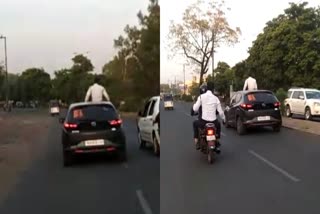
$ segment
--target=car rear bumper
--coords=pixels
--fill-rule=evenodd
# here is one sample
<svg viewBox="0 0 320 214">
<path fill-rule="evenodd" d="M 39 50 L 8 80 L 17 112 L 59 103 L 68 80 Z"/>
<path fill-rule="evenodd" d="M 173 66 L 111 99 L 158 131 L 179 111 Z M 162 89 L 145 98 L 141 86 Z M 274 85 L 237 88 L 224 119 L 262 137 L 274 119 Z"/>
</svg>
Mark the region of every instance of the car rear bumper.
<svg viewBox="0 0 320 214">
<path fill-rule="evenodd" d="M 243 124 L 250 127 L 268 126 L 282 125 L 282 120 L 271 117 L 270 120 L 266 121 L 259 121 L 257 120 L 259 119 L 255 118 L 251 120 L 246 120 Z"/>
<path fill-rule="evenodd" d="M 126 146 L 125 143 L 121 144 L 119 143 L 115 143 L 105 140 L 105 141 L 104 145 L 90 146 L 86 146 L 84 141 L 79 143 L 80 144 L 69 146 L 65 146 L 64 149 L 65 151 L 77 154 L 92 153 L 111 153 L 124 151 L 126 150 Z"/>
</svg>

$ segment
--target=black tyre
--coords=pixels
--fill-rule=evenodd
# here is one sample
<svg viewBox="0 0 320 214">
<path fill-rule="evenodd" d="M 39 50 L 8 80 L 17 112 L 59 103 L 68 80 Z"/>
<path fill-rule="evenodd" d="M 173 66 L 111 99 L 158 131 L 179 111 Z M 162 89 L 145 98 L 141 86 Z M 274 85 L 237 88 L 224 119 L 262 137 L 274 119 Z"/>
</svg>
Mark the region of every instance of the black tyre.
<svg viewBox="0 0 320 214">
<path fill-rule="evenodd" d="M 306 120 L 312 120 L 312 116 L 311 111 L 309 107 L 308 106 L 305 110 L 305 115 L 304 115 Z"/>
<path fill-rule="evenodd" d="M 213 164 L 214 160 L 214 151 L 213 150 L 208 148 L 207 160 L 209 164 Z"/>
<path fill-rule="evenodd" d="M 237 133 L 240 135 L 244 135 L 246 132 L 246 128 L 240 118 L 238 116 L 237 121 L 237 128 L 236 126 L 237 130 Z"/>
<path fill-rule="evenodd" d="M 272 127 L 274 132 L 280 132 L 281 130 L 281 125 L 276 125 Z"/>
<path fill-rule="evenodd" d="M 118 157 L 119 161 L 124 162 L 128 161 L 127 160 L 127 154 L 125 149 L 124 151 L 122 151 L 118 153 Z"/>
<path fill-rule="evenodd" d="M 146 146 L 146 142 L 142 140 L 139 128 L 138 130 L 138 139 L 139 147 L 140 149 L 144 149 Z"/>
<path fill-rule="evenodd" d="M 153 137 L 153 151 L 156 156 L 159 156 L 160 154 L 160 146 L 158 141 L 155 135 Z"/>
<path fill-rule="evenodd" d="M 291 110 L 289 105 L 287 105 L 285 109 L 285 113 L 286 117 L 292 117 L 292 115 Z"/>
</svg>

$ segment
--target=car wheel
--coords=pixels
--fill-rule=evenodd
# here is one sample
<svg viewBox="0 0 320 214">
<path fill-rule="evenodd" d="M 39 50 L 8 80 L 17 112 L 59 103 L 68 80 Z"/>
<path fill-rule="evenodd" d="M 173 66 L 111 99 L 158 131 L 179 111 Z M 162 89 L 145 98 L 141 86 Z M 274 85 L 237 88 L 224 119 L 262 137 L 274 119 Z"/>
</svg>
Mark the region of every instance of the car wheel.
<svg viewBox="0 0 320 214">
<path fill-rule="evenodd" d="M 281 130 L 281 125 L 276 125 L 274 126 L 273 127 L 273 131 L 276 132 L 280 132 Z"/>
<path fill-rule="evenodd" d="M 155 135 L 153 137 L 153 151 L 156 156 L 159 156 L 160 154 L 160 146 L 158 141 Z"/>
<path fill-rule="evenodd" d="M 287 117 L 292 117 L 292 115 L 291 110 L 289 105 L 287 105 L 285 110 L 286 116 Z"/>
<path fill-rule="evenodd" d="M 231 127 L 229 123 L 228 122 L 228 118 L 226 116 L 224 125 L 226 128 L 230 128 Z"/>
<path fill-rule="evenodd" d="M 64 151 L 63 154 L 63 163 L 64 167 L 66 167 L 70 166 L 74 163 L 74 159 L 73 155 L 69 152 Z"/>
<path fill-rule="evenodd" d="M 308 120 L 312 120 L 312 116 L 311 111 L 309 107 L 307 107 L 305 111 L 305 119 Z"/>
<path fill-rule="evenodd" d="M 237 128 L 236 126 L 237 130 L 237 133 L 240 135 L 244 135 L 246 132 L 246 128 L 240 118 L 238 116 L 237 121 Z"/>
<path fill-rule="evenodd" d="M 140 149 L 144 149 L 146 146 L 146 142 L 142 140 L 139 128 L 138 130 L 138 139 L 139 147 Z"/>
</svg>

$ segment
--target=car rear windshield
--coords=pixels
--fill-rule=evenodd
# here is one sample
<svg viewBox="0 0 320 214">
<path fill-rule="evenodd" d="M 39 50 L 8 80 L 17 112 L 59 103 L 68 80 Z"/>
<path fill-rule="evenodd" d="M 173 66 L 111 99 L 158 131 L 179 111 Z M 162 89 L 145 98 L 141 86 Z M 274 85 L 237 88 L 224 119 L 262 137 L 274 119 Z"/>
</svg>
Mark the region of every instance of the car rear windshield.
<svg viewBox="0 0 320 214">
<path fill-rule="evenodd" d="M 306 95 L 307 99 L 320 99 L 320 91 L 306 91 Z"/>
<path fill-rule="evenodd" d="M 254 93 L 250 93 L 245 96 L 245 101 L 248 103 L 274 103 L 278 101 L 276 97 L 270 92 L 252 92 Z"/>
<path fill-rule="evenodd" d="M 59 106 L 59 102 L 57 101 L 50 101 L 50 107 L 58 107 Z"/>
<path fill-rule="evenodd" d="M 118 119 L 118 116 L 116 111 L 113 106 L 109 105 L 88 105 L 86 106 L 81 106 L 73 108 L 70 112 L 68 117 L 69 121 L 108 121 L 116 119 Z"/>
<path fill-rule="evenodd" d="M 173 96 L 171 95 L 164 95 L 164 101 L 172 101 L 173 100 Z"/>
</svg>

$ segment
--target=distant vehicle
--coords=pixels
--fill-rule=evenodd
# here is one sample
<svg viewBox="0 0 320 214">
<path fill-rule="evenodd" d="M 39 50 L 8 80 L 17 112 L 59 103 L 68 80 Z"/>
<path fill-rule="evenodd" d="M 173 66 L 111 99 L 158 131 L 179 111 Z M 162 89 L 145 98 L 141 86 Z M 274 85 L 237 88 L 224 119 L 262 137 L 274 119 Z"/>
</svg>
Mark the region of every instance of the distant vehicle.
<svg viewBox="0 0 320 214">
<path fill-rule="evenodd" d="M 52 116 L 59 115 L 60 113 L 60 106 L 58 101 L 56 100 L 51 100 L 49 104 L 49 111 L 51 115 Z"/>
<path fill-rule="evenodd" d="M 23 102 L 22 101 L 18 101 L 15 103 L 15 107 L 19 108 L 23 108 L 24 106 Z"/>
<path fill-rule="evenodd" d="M 238 134 L 242 135 L 246 133 L 247 128 L 254 127 L 271 126 L 275 132 L 280 132 L 282 124 L 282 119 L 280 109 L 280 103 L 276 97 L 271 91 L 263 90 L 257 90 L 255 91 L 242 91 L 235 93 L 231 99 L 230 104 L 226 106 L 225 112 L 226 120 L 225 127 L 236 127 Z"/>
<path fill-rule="evenodd" d="M 143 111 L 139 111 L 138 115 L 139 117 L 137 123 L 138 135 L 139 145 L 141 149 L 145 148 L 147 143 L 148 144 L 152 144 L 153 146 L 153 150 L 154 154 L 158 156 L 160 153 L 160 113 L 159 109 L 160 101 L 160 96 L 157 96 L 150 98 L 144 107 Z"/>
<path fill-rule="evenodd" d="M 163 98 L 164 102 L 164 106 L 165 110 L 168 109 L 174 110 L 172 109 L 174 109 L 174 105 L 173 100 L 174 100 L 172 94 L 164 94 Z"/>
<path fill-rule="evenodd" d="M 126 141 L 125 134 L 122 127 L 122 122 L 114 106 L 111 102 L 101 102 L 99 103 L 85 102 L 83 103 L 77 103 L 70 105 L 67 113 L 66 118 L 60 118 L 60 122 L 63 123 L 62 134 L 63 160 L 64 166 L 69 166 L 74 163 L 76 155 L 88 153 L 108 153 L 117 154 L 121 161 L 127 161 L 126 146 Z"/>
<path fill-rule="evenodd" d="M 293 88 L 288 90 L 287 100 L 286 98 L 284 102 L 284 103 L 286 115 L 287 117 L 291 117 L 293 113 L 294 114 L 300 115 L 304 115 L 305 119 L 307 120 L 311 120 L 315 117 L 319 117 L 320 115 L 320 91 L 316 89 L 298 88 Z"/>
</svg>

